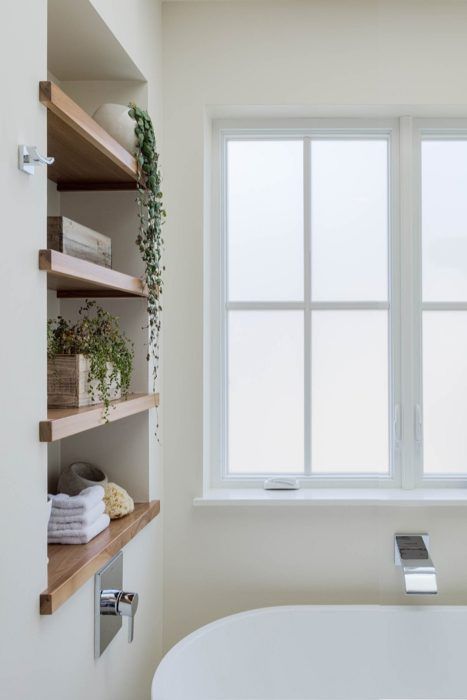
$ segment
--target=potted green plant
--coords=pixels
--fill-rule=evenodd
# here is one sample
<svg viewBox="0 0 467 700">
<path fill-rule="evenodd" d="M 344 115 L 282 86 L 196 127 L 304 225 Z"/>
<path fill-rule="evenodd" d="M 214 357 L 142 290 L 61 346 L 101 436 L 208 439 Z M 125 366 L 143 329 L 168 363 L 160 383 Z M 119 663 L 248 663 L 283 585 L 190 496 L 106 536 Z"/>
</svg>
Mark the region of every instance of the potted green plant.
<svg viewBox="0 0 467 700">
<path fill-rule="evenodd" d="M 132 373 L 134 352 L 132 343 L 120 328 L 117 318 L 92 301 L 87 301 L 79 310 L 77 323 L 72 323 L 60 316 L 48 321 L 48 405 L 56 407 L 78 407 L 99 403 L 103 403 L 103 416 L 107 421 L 112 400 L 127 396 Z"/>
<path fill-rule="evenodd" d="M 155 135 L 151 118 L 147 112 L 130 102 L 128 114 L 135 122 L 134 132 L 136 140 L 135 157 L 138 165 L 137 198 L 139 225 L 139 230 L 136 241 L 145 267 L 144 278 L 148 294 L 147 305 L 149 334 L 147 360 L 152 362 L 154 385 L 158 376 L 159 354 L 159 337 L 161 325 L 160 314 L 162 310 L 161 299 L 163 288 L 163 273 L 162 254 L 164 242 L 162 235 L 162 228 L 166 215 L 162 200 L 161 181 Z"/>
<path fill-rule="evenodd" d="M 148 335 L 148 345 L 147 360 L 152 362 L 153 381 L 154 389 L 158 374 L 159 356 L 159 337 L 161 325 L 161 296 L 163 289 L 163 275 L 162 254 L 164 242 L 162 236 L 162 228 L 166 215 L 162 200 L 161 177 L 153 123 L 147 111 L 132 102 L 128 106 L 108 103 L 101 105 L 94 114 L 94 119 L 124 147 L 134 153 L 137 164 L 137 199 L 139 227 L 136 243 L 139 249 L 144 266 L 144 281 L 147 289 Z"/>
</svg>

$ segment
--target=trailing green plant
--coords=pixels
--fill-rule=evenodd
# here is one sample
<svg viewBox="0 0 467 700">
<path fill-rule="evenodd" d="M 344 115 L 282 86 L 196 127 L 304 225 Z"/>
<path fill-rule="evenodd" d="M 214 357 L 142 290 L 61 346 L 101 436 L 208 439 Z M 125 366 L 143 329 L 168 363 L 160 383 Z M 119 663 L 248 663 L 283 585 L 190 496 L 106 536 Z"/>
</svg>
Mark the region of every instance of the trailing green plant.
<svg viewBox="0 0 467 700">
<path fill-rule="evenodd" d="M 123 397 L 128 395 L 133 366 L 134 349 L 132 343 L 119 326 L 118 319 L 93 301 L 88 300 L 79 310 L 79 319 L 74 325 L 61 316 L 48 320 L 47 333 L 47 345 L 48 357 L 52 360 L 59 354 L 71 355 L 83 353 L 89 360 L 88 391 L 92 401 L 100 401 L 104 404 L 103 416 L 107 422 L 111 403 L 111 389 L 120 390 Z"/>
<path fill-rule="evenodd" d="M 131 102 L 129 108 L 129 115 L 135 122 L 136 147 L 135 152 L 138 167 L 137 194 L 139 229 L 136 241 L 145 267 L 144 278 L 148 295 L 147 305 L 149 334 L 147 360 L 152 360 L 153 378 L 154 386 L 157 379 L 159 362 L 159 340 L 162 308 L 160 299 L 163 289 L 163 275 L 162 254 L 164 243 L 162 235 L 162 226 L 166 216 L 162 201 L 161 178 L 158 162 L 159 156 L 156 150 L 156 141 L 152 121 L 148 113 Z"/>
</svg>

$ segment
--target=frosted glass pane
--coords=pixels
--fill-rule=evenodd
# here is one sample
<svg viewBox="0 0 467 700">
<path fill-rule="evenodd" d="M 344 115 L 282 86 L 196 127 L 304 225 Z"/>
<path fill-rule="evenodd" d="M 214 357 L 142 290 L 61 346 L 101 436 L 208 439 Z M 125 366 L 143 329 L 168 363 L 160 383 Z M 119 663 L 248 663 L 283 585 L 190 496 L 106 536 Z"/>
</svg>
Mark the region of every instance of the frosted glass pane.
<svg viewBox="0 0 467 700">
<path fill-rule="evenodd" d="M 430 474 L 467 474 L 467 312 L 459 311 L 424 311 L 423 316 L 423 398 L 424 472 Z"/>
<path fill-rule="evenodd" d="M 422 145 L 422 233 L 423 297 L 425 301 L 467 301 L 467 141 L 425 141 Z"/>
<path fill-rule="evenodd" d="M 312 142 L 311 165 L 312 267 L 312 296 L 315 301 L 385 301 L 388 295 L 387 251 L 388 246 L 388 149 L 386 141 L 343 140 L 339 141 L 321 140 Z"/>
<path fill-rule="evenodd" d="M 312 319 L 312 471 L 326 473 L 387 473 L 389 462 L 388 429 L 388 320 L 386 311 L 313 311 Z"/>
<path fill-rule="evenodd" d="M 292 301 L 303 300 L 303 141 L 231 141 L 228 145 L 228 249 L 229 299 L 235 301 Z"/>
<path fill-rule="evenodd" d="M 303 344 L 303 312 L 289 311 L 234 311 L 229 313 L 229 360 L 228 375 L 229 389 L 228 412 L 228 463 L 230 472 L 247 474 L 258 472 L 285 473 L 304 471 L 304 373 Z"/>
</svg>

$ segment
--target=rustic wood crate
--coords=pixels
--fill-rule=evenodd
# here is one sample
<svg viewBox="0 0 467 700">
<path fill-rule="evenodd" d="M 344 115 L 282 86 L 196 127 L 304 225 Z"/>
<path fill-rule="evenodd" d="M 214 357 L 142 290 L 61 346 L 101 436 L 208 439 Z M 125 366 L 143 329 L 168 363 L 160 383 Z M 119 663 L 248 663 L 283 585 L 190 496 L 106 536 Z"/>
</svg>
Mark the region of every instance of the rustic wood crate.
<svg viewBox="0 0 467 700">
<path fill-rule="evenodd" d="M 51 216 L 47 218 L 47 244 L 48 248 L 106 267 L 111 268 L 112 264 L 111 245 L 111 239 L 108 237 L 65 217 L 59 216 Z"/>
<path fill-rule="evenodd" d="M 98 399 L 92 400 L 88 392 L 89 384 L 88 380 L 90 363 L 88 358 L 81 354 L 76 355 L 58 355 L 53 359 L 48 360 L 47 382 L 48 386 L 48 407 L 82 407 L 98 403 Z M 121 393 L 114 385 L 111 389 L 111 400 L 121 398 Z M 112 368 L 109 363 L 108 368 L 109 375 Z M 93 385 L 96 394 L 96 384 L 94 380 Z"/>
</svg>

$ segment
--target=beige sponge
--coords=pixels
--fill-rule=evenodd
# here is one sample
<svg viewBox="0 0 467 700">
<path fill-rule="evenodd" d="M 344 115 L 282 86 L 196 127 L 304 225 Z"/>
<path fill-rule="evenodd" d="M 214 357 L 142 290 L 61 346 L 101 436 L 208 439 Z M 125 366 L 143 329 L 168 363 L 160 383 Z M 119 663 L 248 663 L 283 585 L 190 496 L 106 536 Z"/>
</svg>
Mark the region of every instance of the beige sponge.
<svg viewBox="0 0 467 700">
<path fill-rule="evenodd" d="M 120 518 L 134 511 L 134 503 L 127 491 L 115 483 L 109 482 L 105 487 L 104 501 L 105 505 L 105 511 L 109 516 L 111 520 Z"/>
</svg>

